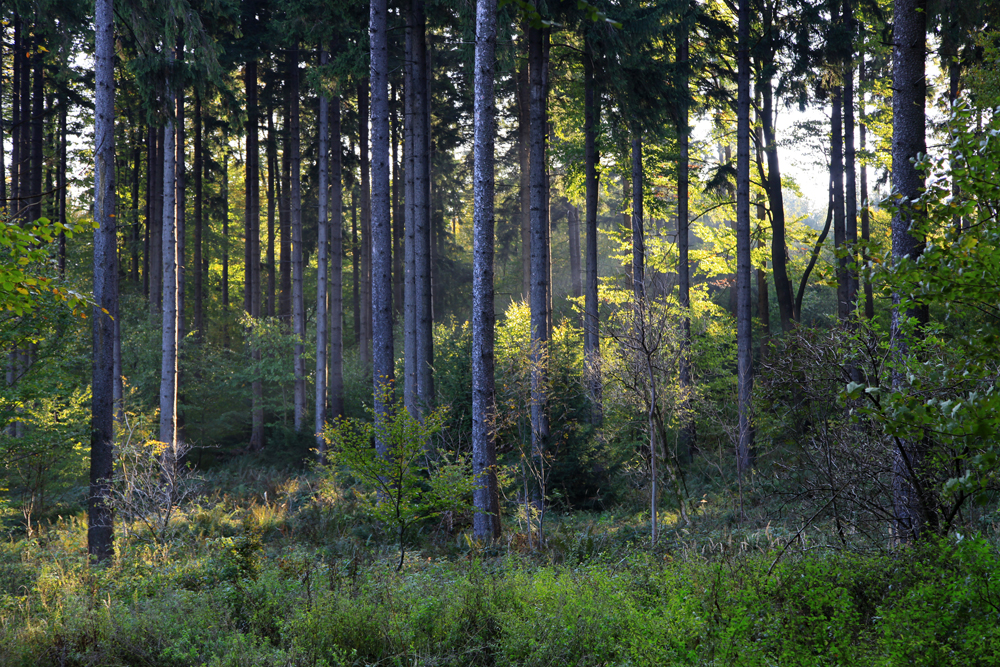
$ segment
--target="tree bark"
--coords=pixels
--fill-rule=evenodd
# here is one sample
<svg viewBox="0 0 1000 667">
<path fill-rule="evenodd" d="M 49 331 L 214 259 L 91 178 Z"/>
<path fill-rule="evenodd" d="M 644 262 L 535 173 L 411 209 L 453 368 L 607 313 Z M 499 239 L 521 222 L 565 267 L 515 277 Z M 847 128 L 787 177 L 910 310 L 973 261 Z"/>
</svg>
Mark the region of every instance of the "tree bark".
<svg viewBox="0 0 1000 667">
<path fill-rule="evenodd" d="M 870 212 L 867 177 L 867 163 L 862 161 L 860 178 L 861 190 L 861 239 L 867 243 L 870 239 Z M 860 115 L 859 132 L 859 141 L 861 152 L 866 153 L 866 113 L 864 96 L 862 95 L 859 100 Z M 873 287 L 870 280 L 866 280 L 864 285 L 865 301 L 864 310 L 866 318 L 870 320 L 874 317 L 874 308 Z M 863 85 L 865 81 L 865 65 L 864 54 L 861 53 L 859 67 L 859 79 Z M 868 259 L 867 251 L 863 259 L 866 264 Z"/>
<path fill-rule="evenodd" d="M 178 369 L 177 346 L 178 339 L 177 314 L 177 230 L 175 216 L 176 174 L 175 131 L 173 115 L 176 103 L 174 90 L 169 79 L 165 86 L 165 100 L 168 117 L 164 128 L 163 169 L 162 267 L 163 265 L 161 348 L 162 356 L 159 401 L 160 408 L 159 439 L 166 447 L 164 454 L 168 466 L 176 465 L 177 438 L 177 385 Z M 173 502 L 173 490 L 168 484 L 164 491 L 168 502 Z"/>
<path fill-rule="evenodd" d="M 32 104 L 30 130 L 31 130 L 30 151 L 31 157 L 29 193 L 30 199 L 26 202 L 30 207 L 28 211 L 28 220 L 33 221 L 38 220 L 42 215 L 42 180 L 44 164 L 43 144 L 44 90 L 44 76 L 43 59 L 36 54 L 34 58 L 29 59 L 33 63 L 32 92 L 31 100 Z M 37 32 L 40 26 L 36 24 L 35 28 L 36 32 L 33 44 L 36 50 L 42 46 L 40 36 Z"/>
<path fill-rule="evenodd" d="M 494 170 L 495 108 L 494 78 L 497 19 L 497 0 L 477 0 L 474 88 L 474 167 L 473 274 L 472 343 L 472 431 L 473 471 L 479 486 L 474 492 L 475 511 L 473 528 L 476 539 L 486 542 L 500 537 L 499 502 L 496 472 L 494 347 L 495 327 L 494 294 Z M 579 284 L 579 240 L 577 231 L 577 258 L 575 280 Z"/>
<path fill-rule="evenodd" d="M 390 190 L 389 77 L 388 33 L 388 0 L 373 0 L 370 4 L 370 34 L 371 129 L 372 137 L 370 230 L 372 339 L 372 364 L 375 419 L 384 423 L 393 408 L 394 359 L 392 283 L 392 231 Z M 376 437 L 376 447 L 383 456 L 387 454 L 388 442 Z"/>
<path fill-rule="evenodd" d="M 417 377 L 417 347 L 416 258 L 416 228 L 415 184 L 416 162 L 415 129 L 416 84 L 414 35 L 415 31 L 415 20 L 411 4 L 408 11 L 405 38 L 404 91 L 404 255 L 404 406 L 414 418 L 419 416 Z"/>
<path fill-rule="evenodd" d="M 393 294 L 394 318 L 400 319 L 404 305 L 404 224 L 400 202 L 400 189 L 402 181 L 401 165 L 399 159 L 399 103 L 397 93 L 398 85 L 391 85 L 390 118 L 392 185 L 391 195 L 392 225 Z"/>
<path fill-rule="evenodd" d="M 844 72 L 843 105 L 845 168 L 845 240 L 850 256 L 846 261 L 853 265 L 858 237 L 857 189 L 854 108 L 855 95 L 853 58 L 848 58 Z M 848 316 L 852 317 L 857 305 L 858 278 L 856 269 L 846 267 L 847 278 L 846 295 Z M 856 33 L 856 26 L 853 15 L 852 0 L 844 0 L 843 10 L 845 23 L 853 41 Z"/>
<path fill-rule="evenodd" d="M 278 196 L 279 206 L 279 271 L 280 275 L 278 313 L 282 322 L 289 323 L 292 318 L 291 238 L 290 211 L 291 169 L 289 140 L 290 136 L 290 88 L 286 88 L 285 113 L 283 130 L 284 140 L 281 157 L 282 165 L 282 177 Z"/>
<path fill-rule="evenodd" d="M 736 280 L 737 300 L 737 360 L 739 427 L 737 449 L 737 463 L 741 476 L 746 474 L 754 464 L 752 411 L 751 413 L 751 397 L 753 377 L 752 356 L 751 268 L 750 247 L 750 176 L 749 172 L 750 104 L 749 23 L 749 0 L 740 0 L 738 21 L 737 142 L 737 185 L 736 202 L 737 272 Z"/>
<path fill-rule="evenodd" d="M 644 243 L 642 142 L 639 135 L 640 131 L 637 126 L 632 129 L 631 148 L 631 187 L 632 197 L 631 208 L 632 254 L 632 283 L 634 295 L 637 301 L 645 296 L 644 263 L 645 248 Z"/>
<path fill-rule="evenodd" d="M 330 262 L 330 311 L 331 317 L 330 340 L 329 409 L 331 418 L 341 417 L 344 413 L 343 346 L 343 197 L 342 172 L 341 115 L 341 97 L 337 95 L 332 98 L 330 108 L 330 134 L 332 151 L 331 155 L 330 178 L 332 184 Z M 336 45 L 332 51 L 336 52 Z"/>
<path fill-rule="evenodd" d="M 571 292 L 574 298 L 580 298 L 583 293 L 581 269 L 580 224 L 579 211 L 575 205 L 569 203 L 567 211 L 567 230 L 569 245 L 571 284 Z"/>
<path fill-rule="evenodd" d="M 272 104 L 268 95 L 267 122 L 267 196 L 268 200 L 267 221 L 267 230 L 268 238 L 266 254 L 266 260 L 268 273 L 267 282 L 267 317 L 274 317 L 276 313 L 276 280 L 275 243 L 276 174 L 278 169 L 277 162 L 277 139 L 274 125 Z"/>
<path fill-rule="evenodd" d="M 531 231 L 531 291 L 530 295 L 531 321 L 531 392 L 532 456 L 540 461 L 547 450 L 549 431 L 547 407 L 547 355 L 549 336 L 547 317 L 548 276 L 547 263 L 547 235 L 545 159 L 545 88 L 542 74 L 543 54 L 543 33 L 539 28 L 528 28 L 530 93 L 530 195 Z M 539 488 L 536 501 L 543 505 L 544 499 Z"/>
<path fill-rule="evenodd" d="M 689 114 L 690 104 L 689 81 L 690 74 L 689 51 L 690 29 L 686 21 L 679 28 L 678 59 L 681 87 L 678 122 L 677 203 L 677 244 L 678 304 L 682 311 L 680 324 L 681 334 L 679 362 L 679 381 L 682 409 L 680 439 L 681 450 L 689 455 L 695 445 L 696 434 L 694 418 L 690 411 L 693 385 L 690 354 L 691 342 L 689 240 L 689 181 L 690 177 L 689 162 Z"/>
<path fill-rule="evenodd" d="M 139 284 L 140 211 L 139 200 L 140 196 L 141 160 L 141 129 L 137 127 L 134 133 L 131 193 L 131 236 L 129 243 L 130 272 L 129 278 L 135 287 Z M 59 115 L 59 131 L 57 181 L 59 209 L 58 217 L 61 223 L 65 225 L 66 148 L 66 100 L 61 100 Z M 60 275 L 65 275 L 65 234 L 60 234 L 59 267 Z"/>
<path fill-rule="evenodd" d="M 114 127 L 115 116 L 114 45 L 113 9 L 111 0 L 96 0 L 95 16 L 95 197 L 94 216 L 98 226 L 94 237 L 93 278 L 94 284 L 92 394 L 90 456 L 90 485 L 88 501 L 88 551 L 91 558 L 99 562 L 107 559 L 114 554 L 110 482 L 114 471 L 114 321 L 117 317 L 117 268 L 114 164 L 115 160 Z"/>
<path fill-rule="evenodd" d="M 194 150 L 194 220 L 195 224 L 193 257 L 194 267 L 194 299 L 195 303 L 194 322 L 194 328 L 199 340 L 204 340 L 205 334 L 204 309 L 203 235 L 203 171 L 204 173 L 202 102 L 200 93 L 196 92 L 194 117 L 195 127 Z"/>
<path fill-rule="evenodd" d="M 299 51 L 297 43 L 289 55 L 290 123 L 289 147 L 290 151 L 290 213 L 291 241 L 293 333 L 295 340 L 293 364 L 295 380 L 294 395 L 294 429 L 300 433 L 304 425 L 306 406 L 306 386 L 304 362 L 305 318 L 303 275 L 303 237 L 301 207 L 300 123 L 299 112 Z"/>
<path fill-rule="evenodd" d="M 528 59 L 526 58 L 517 75 L 519 184 L 521 235 L 522 283 L 522 298 L 529 300 L 531 280 L 531 224 L 530 201 L 530 88 Z"/>
<path fill-rule="evenodd" d="M 841 87 L 837 87 L 833 94 L 831 121 L 831 179 L 833 186 L 833 226 L 835 250 L 843 251 L 846 242 L 844 206 L 843 126 L 842 121 L 843 100 Z M 845 323 L 849 315 L 847 261 L 845 257 L 837 257 L 836 264 L 838 317 L 841 323 Z"/>
<path fill-rule="evenodd" d="M 586 220 L 586 271 L 584 333 L 584 351 L 588 386 L 591 403 L 591 424 L 600 425 L 603 417 L 601 364 L 599 329 L 598 233 L 597 217 L 599 201 L 599 185 L 597 136 L 600 114 L 600 96 L 596 89 L 593 48 L 589 39 L 585 39 L 584 50 L 584 113 Z"/>
<path fill-rule="evenodd" d="M 157 128 L 155 146 L 152 177 L 154 182 L 153 198 L 150 206 L 154 215 L 150 225 L 149 266 L 149 290 L 151 311 L 153 315 L 162 313 L 163 267 L 162 258 L 163 238 L 162 234 L 163 228 L 164 165 L 165 159 L 165 130 L 162 126 Z"/>
<path fill-rule="evenodd" d="M 325 427 L 327 398 L 327 355 L 329 342 L 327 330 L 328 315 L 327 310 L 328 244 L 328 209 L 329 188 L 328 184 L 329 126 L 329 98 L 322 90 L 319 97 L 318 120 L 318 232 L 317 265 L 316 322 L 316 357 L 314 433 L 318 453 L 322 461 L 325 450 L 325 441 L 322 434 Z M 329 60 L 327 51 L 321 47 L 319 60 L 321 67 L 327 66 Z"/>
<path fill-rule="evenodd" d="M 423 0 L 412 0 L 411 9 L 413 60 L 413 79 L 414 86 L 413 109 L 414 171 L 413 189 L 414 203 L 414 259 L 416 319 L 416 403 L 420 414 L 432 407 L 434 402 L 433 364 L 433 319 L 430 196 L 430 108 L 425 6 Z"/>
<path fill-rule="evenodd" d="M 176 319 L 178 348 L 176 354 L 180 354 L 180 342 L 184 340 L 185 332 L 184 320 L 185 274 L 185 228 L 186 198 L 185 175 L 185 152 L 184 89 L 183 85 L 178 85 L 175 91 L 176 103 L 175 126 L 176 135 L 175 144 L 176 155 L 175 162 L 175 185 L 176 267 L 176 304 L 177 314 Z M 178 63 L 182 64 L 184 57 L 184 41 L 178 38 L 176 49 Z"/>
<path fill-rule="evenodd" d="M 926 0 L 894 0 L 893 59 L 893 148 L 892 171 L 893 193 L 902 197 L 899 208 L 891 221 L 892 255 L 895 262 L 916 261 L 923 252 L 924 241 L 910 233 L 915 211 L 909 203 L 919 196 L 923 181 L 915 163 L 916 155 L 926 152 L 925 129 L 926 81 L 925 74 Z M 893 457 L 893 489 L 896 538 L 903 542 L 912 542 L 936 527 L 936 518 L 926 473 L 927 446 L 924 440 L 900 440 Z M 914 317 L 926 323 L 926 309 L 912 309 L 900 313 L 900 296 L 894 293 L 891 320 L 891 339 L 895 363 L 901 368 L 910 353 L 909 343 L 916 332 L 903 329 L 903 318 Z M 892 388 L 897 391 L 906 391 L 907 381 L 901 369 L 892 372 Z"/>
<path fill-rule="evenodd" d="M 371 363 L 372 325 L 372 274 L 371 201 L 369 127 L 370 111 L 369 107 L 370 81 L 366 78 L 357 87 L 358 96 L 357 100 L 359 125 L 360 179 L 360 317 L 359 362 L 366 369 Z"/>
</svg>

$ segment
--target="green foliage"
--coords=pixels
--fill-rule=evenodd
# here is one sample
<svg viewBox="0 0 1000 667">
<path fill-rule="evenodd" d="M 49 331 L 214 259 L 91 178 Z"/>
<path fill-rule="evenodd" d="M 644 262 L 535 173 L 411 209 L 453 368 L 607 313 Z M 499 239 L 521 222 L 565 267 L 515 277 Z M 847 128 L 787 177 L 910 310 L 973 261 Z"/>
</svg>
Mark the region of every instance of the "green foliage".
<svg viewBox="0 0 1000 667">
<path fill-rule="evenodd" d="M 447 452 L 439 451 L 436 458 L 431 456 L 427 449 L 433 435 L 439 431 L 445 419 L 446 410 L 439 409 L 424 416 L 422 420 L 415 417 L 391 396 L 391 389 L 386 387 L 381 403 L 388 406 L 388 414 L 376 419 L 374 423 L 352 419 L 341 419 L 328 426 L 323 437 L 330 444 L 328 474 L 334 474 L 343 469 L 363 481 L 374 490 L 374 495 L 366 498 L 365 510 L 377 523 L 393 528 L 399 544 L 399 568 L 403 566 L 407 531 L 414 525 L 448 511 L 460 511 L 471 509 L 471 494 L 476 485 L 470 463 L 461 455 L 452 457 Z M 373 443 L 380 443 L 381 452 L 374 447 Z"/>
</svg>

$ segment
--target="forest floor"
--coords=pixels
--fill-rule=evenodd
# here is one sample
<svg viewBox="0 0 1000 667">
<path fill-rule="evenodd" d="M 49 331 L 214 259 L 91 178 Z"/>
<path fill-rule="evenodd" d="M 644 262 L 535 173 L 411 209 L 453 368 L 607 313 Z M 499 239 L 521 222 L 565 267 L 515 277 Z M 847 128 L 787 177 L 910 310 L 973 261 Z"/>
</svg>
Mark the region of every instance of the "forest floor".
<svg viewBox="0 0 1000 667">
<path fill-rule="evenodd" d="M 87 565 L 85 523 L 81 514 L 44 523 L 33 536 L 12 536 L 0 546 L 0 665 L 308 666 L 495 665 L 1000 665 L 1000 562 L 991 539 L 957 537 L 889 551 L 833 540 L 830 525 L 733 522 L 731 512 L 713 511 L 710 497 L 686 527 L 669 514 L 657 546 L 650 548 L 648 512 L 549 513 L 544 546 L 531 545 L 516 521 L 504 522 L 505 538 L 489 548 L 474 544 L 460 518 L 426 525 L 397 571 L 399 552 L 362 515 L 352 490 L 339 488 L 313 474 L 243 468 L 210 475 L 208 491 L 172 515 L 162 531 L 155 521 L 120 523 L 116 557 L 104 567 Z"/>
</svg>

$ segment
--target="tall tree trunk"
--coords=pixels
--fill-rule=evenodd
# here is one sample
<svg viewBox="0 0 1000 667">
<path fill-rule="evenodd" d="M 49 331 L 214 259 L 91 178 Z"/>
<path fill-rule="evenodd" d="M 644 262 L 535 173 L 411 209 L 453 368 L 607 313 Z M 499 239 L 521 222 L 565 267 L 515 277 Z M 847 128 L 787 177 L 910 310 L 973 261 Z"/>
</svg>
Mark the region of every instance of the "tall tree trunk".
<svg viewBox="0 0 1000 667">
<path fill-rule="evenodd" d="M 60 104 L 59 121 L 59 131 L 58 202 L 58 217 L 60 224 L 65 226 L 67 222 L 67 167 L 68 161 L 67 100 L 63 99 Z M 139 137 L 137 136 L 135 163 L 136 176 L 133 191 L 133 198 L 136 208 L 136 214 L 133 230 L 133 281 L 138 285 L 138 259 L 137 255 L 139 244 L 138 234 L 139 220 L 138 206 L 139 190 L 138 186 L 139 158 L 140 151 L 139 144 Z M 66 269 L 66 242 L 67 238 L 65 232 L 60 232 L 59 237 L 58 262 L 58 268 L 60 276 L 65 277 Z M 3 180 L 4 168 L 0 159 L 0 180 Z"/>
<path fill-rule="evenodd" d="M 579 211 L 575 205 L 569 203 L 567 211 L 567 230 L 569 245 L 571 284 L 571 292 L 574 298 L 578 298 L 582 296 L 583 291 L 581 269 L 580 224 Z"/>
<path fill-rule="evenodd" d="M 276 293 L 275 234 L 276 183 L 277 163 L 277 140 L 274 125 L 271 97 L 268 95 L 267 122 L 267 196 L 268 200 L 267 223 L 267 230 L 268 238 L 266 254 L 266 260 L 268 273 L 267 284 L 267 317 L 274 317 L 276 313 Z"/>
<path fill-rule="evenodd" d="M 245 64 L 244 81 L 247 99 L 246 151 L 246 173 L 245 180 L 246 198 L 245 227 L 246 262 L 244 267 L 245 279 L 244 309 L 254 322 L 259 321 L 261 314 L 260 244 L 260 168 L 258 78 L 258 64 L 256 60 L 250 60 Z M 251 385 L 251 422 L 252 426 L 249 448 L 253 450 L 261 450 L 265 445 L 263 402 L 263 378 L 258 375 L 253 378 Z M 261 358 L 261 349 L 253 348 L 250 355 L 258 369 Z"/>
<path fill-rule="evenodd" d="M 176 318 L 178 349 L 176 354 L 180 354 L 179 343 L 184 340 L 185 332 L 184 320 L 185 306 L 185 229 L 186 215 L 185 156 L 185 133 L 184 86 L 179 84 L 175 90 L 176 100 L 175 129 L 176 133 L 175 184 L 176 270 L 176 304 L 177 314 Z M 184 61 L 184 41 L 178 38 L 176 50 L 178 61 Z"/>
<path fill-rule="evenodd" d="M 392 85 L 390 111 L 391 130 L 392 202 L 393 292 L 394 318 L 400 318 L 404 304 L 404 264 L 403 260 L 404 224 L 400 202 L 400 190 L 402 177 L 399 156 L 399 105 L 397 97 L 398 85 Z"/>
<path fill-rule="evenodd" d="M 131 197 L 131 237 L 129 241 L 130 273 L 129 278 L 135 287 L 139 284 L 140 210 L 139 201 L 140 196 L 141 162 L 141 129 L 137 127 L 134 133 L 132 168 Z M 61 100 L 59 115 L 59 153 L 57 175 L 57 183 L 59 207 L 59 221 L 65 224 L 65 201 L 63 196 L 65 185 L 65 164 L 66 154 L 65 147 L 66 129 L 65 100 Z M 59 262 L 61 275 L 65 274 L 65 243 L 61 234 L 60 241 Z"/>
<path fill-rule="evenodd" d="M 430 164 L 431 155 L 429 130 L 430 120 L 430 109 L 425 7 L 423 0 L 411 0 L 413 65 L 413 117 L 414 167 L 413 193 L 414 201 L 414 253 L 416 324 L 416 405 L 421 412 L 432 407 L 434 400 L 434 387 L 432 374 L 433 352 L 433 315 L 431 263 Z"/>
<path fill-rule="evenodd" d="M 154 216 L 155 169 L 156 139 L 156 132 L 152 126 L 148 126 L 146 134 L 146 212 L 144 229 L 142 279 L 142 289 L 144 298 L 150 299 L 151 237 L 151 228 Z"/>
<path fill-rule="evenodd" d="M 318 118 L 318 229 L 317 266 L 316 333 L 315 419 L 314 424 L 317 450 L 322 460 L 325 449 L 325 441 L 322 435 L 326 419 L 327 391 L 327 355 L 329 342 L 327 330 L 328 317 L 327 308 L 328 246 L 328 208 L 329 100 L 325 92 L 321 91 L 319 99 Z M 327 50 L 321 47 L 319 60 L 321 68 L 328 64 L 329 59 Z"/>
<path fill-rule="evenodd" d="M 479 540 L 485 541 L 500 538 L 499 501 L 496 472 L 494 354 L 495 317 L 494 304 L 494 163 L 495 107 L 494 79 L 497 20 L 497 0 L 477 0 L 474 90 L 474 186 L 472 349 L 472 428 L 473 470 L 479 486 L 474 492 L 474 535 Z M 579 239 L 577 230 L 577 263 L 575 280 L 579 284 Z"/>
<path fill-rule="evenodd" d="M 545 208 L 545 102 L 545 88 L 542 74 L 543 54 L 543 35 L 539 28 L 528 28 L 530 91 L 530 188 L 531 236 L 531 291 L 530 296 L 531 318 L 531 430 L 532 456 L 540 462 L 547 449 L 549 432 L 546 380 L 547 353 L 549 337 L 547 322 L 547 293 L 548 273 L 546 263 L 548 250 L 546 246 L 547 236 Z M 543 505 L 545 499 L 538 488 L 536 500 Z"/>
<path fill-rule="evenodd" d="M 771 212 L 771 262 L 782 332 L 791 332 L 794 320 L 794 305 L 791 281 L 787 269 L 787 247 L 785 233 L 786 224 L 783 197 L 780 166 L 773 122 L 773 92 L 770 79 L 762 82 L 761 88 L 762 110 L 761 120 L 764 143 L 764 152 L 767 163 L 767 174 L 766 189 Z"/>
<path fill-rule="evenodd" d="M 923 181 L 915 163 L 917 155 L 926 152 L 925 131 L 926 80 L 925 75 L 926 0 L 894 0 L 893 57 L 893 150 L 892 169 L 893 193 L 901 196 L 900 205 L 891 222 L 893 258 L 895 262 L 914 261 L 923 253 L 924 241 L 910 234 L 914 211 L 909 203 L 919 196 Z M 896 536 L 902 542 L 915 541 L 926 531 L 936 529 L 936 514 L 932 505 L 931 481 L 927 477 L 927 445 L 924 439 L 900 439 L 893 460 L 893 489 Z M 916 309 L 900 312 L 900 296 L 894 293 L 891 321 L 891 336 L 894 360 L 899 369 L 910 354 L 909 343 L 916 332 L 903 330 L 902 319 L 913 317 L 924 323 L 927 319 L 926 309 Z M 892 372 L 892 388 L 897 391 L 906 391 L 907 381 L 901 369 Z"/>
<path fill-rule="evenodd" d="M 521 233 L 522 284 L 522 297 L 529 300 L 531 289 L 531 228 L 530 195 L 530 98 L 529 66 L 527 56 L 517 75 L 519 185 Z"/>
<path fill-rule="evenodd" d="M 416 160 L 415 129 L 416 84 L 414 35 L 415 31 L 412 3 L 408 11 L 405 36 L 404 89 L 404 225 L 405 229 L 404 252 L 405 276 L 404 285 L 404 406 L 414 418 L 419 417 L 417 377 L 417 322 L 415 246 L 416 240 L 415 228 L 416 224 L 415 187 Z"/>
<path fill-rule="evenodd" d="M 286 323 L 290 323 L 292 315 L 291 241 L 290 210 L 291 174 L 290 149 L 289 145 L 290 133 L 290 89 L 286 86 L 285 115 L 283 127 L 284 139 L 281 159 L 282 163 L 282 177 L 278 196 L 279 204 L 279 235 L 280 239 L 279 256 L 280 291 L 279 296 L 279 318 Z"/>
<path fill-rule="evenodd" d="M 352 230 L 352 269 L 353 311 L 353 329 L 355 345 L 360 347 L 361 335 L 361 327 L 360 272 L 360 260 L 361 250 L 358 236 L 357 211 L 358 187 L 352 187 L 351 198 Z"/>
<path fill-rule="evenodd" d="M 104 561 L 113 555 L 113 516 L 110 483 L 114 470 L 114 321 L 117 317 L 117 268 L 114 164 L 115 160 L 114 129 L 115 114 L 114 49 L 113 9 L 111 0 L 97 0 L 95 11 L 95 220 L 98 224 L 94 239 L 93 272 L 94 286 L 92 392 L 90 466 L 90 487 L 88 501 L 88 552 L 95 561 Z"/>
<path fill-rule="evenodd" d="M 299 52 L 297 43 L 289 55 L 290 123 L 290 135 L 289 140 L 291 176 L 290 183 L 290 208 L 292 284 L 293 334 L 295 338 L 294 357 L 293 361 L 295 378 L 294 399 L 294 428 L 299 433 L 304 425 L 306 406 L 306 384 L 304 363 L 305 317 L 303 274 L 303 238 L 301 206 L 300 128 L 299 107 Z"/>
<path fill-rule="evenodd" d="M 870 239 L 870 212 L 867 175 L 867 163 L 862 161 L 860 178 L 861 190 L 861 239 L 867 243 Z M 866 140 L 867 124 L 864 95 L 862 94 L 859 99 L 860 116 L 859 131 L 859 141 L 862 154 L 866 153 Z M 864 310 L 866 318 L 870 320 L 874 317 L 874 306 L 873 287 L 870 280 L 866 280 L 864 285 L 865 301 Z M 865 65 L 864 54 L 861 53 L 859 67 L 859 79 L 863 85 L 865 81 Z M 864 258 L 866 264 L 868 259 L 867 251 Z"/>
<path fill-rule="evenodd" d="M 6 214 L 8 211 L 8 195 L 7 182 L 6 159 L 6 151 L 2 149 L 4 145 L 4 126 L 3 101 L 4 94 L 0 93 L 0 212 Z M 3 71 L 4 55 L 4 40 L 0 39 L 0 71 Z M 5 36 L 5 30 L 2 34 Z"/>
<path fill-rule="evenodd" d="M 329 377 L 330 411 L 331 417 L 336 418 L 343 416 L 344 412 L 343 347 L 343 205 L 341 119 L 341 96 L 334 96 L 331 101 L 330 114 L 330 134 L 332 147 L 330 177 L 332 183 L 330 272 L 331 276 L 329 287 L 331 295 L 330 300 L 331 327 L 330 332 L 330 373 Z M 336 53 L 337 47 L 336 42 L 332 51 Z"/>
<path fill-rule="evenodd" d="M 12 219 L 19 217 L 22 205 L 20 200 L 21 138 L 24 129 L 21 114 L 21 85 L 22 61 L 24 57 L 24 50 L 20 15 L 15 12 L 13 18 L 13 53 L 11 95 L 11 137 L 12 141 L 11 152 L 11 196 L 12 204 L 10 210 Z"/>
<path fill-rule="evenodd" d="M 837 87 L 833 94 L 831 121 L 831 180 L 833 184 L 833 224 L 835 248 L 839 251 L 843 251 L 846 241 L 844 207 L 843 125 L 842 120 L 843 101 L 841 88 Z M 836 263 L 838 317 L 841 323 L 845 323 L 849 315 L 847 257 L 838 257 Z"/>
<path fill-rule="evenodd" d="M 228 331 L 228 321 L 230 301 L 229 270 L 230 243 L 229 234 L 229 191 L 228 182 L 229 152 L 227 147 L 223 144 L 222 151 L 222 164 L 223 178 L 221 186 L 221 196 L 223 207 L 222 215 L 223 219 L 222 234 L 222 264 L 221 291 L 223 311 L 223 346 L 228 348 L 229 344 Z"/>
<path fill-rule="evenodd" d="M 42 45 L 40 36 L 37 32 L 40 26 L 36 25 L 36 33 L 33 43 L 36 53 L 35 57 L 30 59 L 33 64 L 32 90 L 31 131 L 30 151 L 31 155 L 30 192 L 28 219 L 32 221 L 38 220 L 42 215 L 42 197 L 43 191 L 42 184 L 44 165 L 43 138 L 44 114 L 44 76 L 43 59 L 37 53 Z"/>
<path fill-rule="evenodd" d="M 369 128 L 370 111 L 369 107 L 370 81 L 366 78 L 357 86 L 358 100 L 360 166 L 360 223 L 361 227 L 360 264 L 360 320 L 359 361 L 366 369 L 371 362 L 372 326 L 372 277 L 371 198 Z"/>
<path fill-rule="evenodd" d="M 373 0 L 370 4 L 370 26 L 371 140 L 372 158 L 371 163 L 370 244 L 371 260 L 372 364 L 375 418 L 377 422 L 386 423 L 393 406 L 394 360 L 392 284 L 392 237 L 390 187 L 390 172 L 388 15 L 388 0 Z M 385 457 L 389 443 L 376 437 L 376 448 Z"/>
<path fill-rule="evenodd" d="M 631 185 L 632 197 L 631 208 L 632 254 L 632 285 L 635 298 L 639 300 L 645 296 L 644 263 L 645 248 L 644 243 L 643 208 L 643 182 L 642 145 L 638 127 L 632 128 L 631 153 L 632 180 Z"/>
<path fill-rule="evenodd" d="M 201 94 L 196 92 L 194 117 L 195 127 L 194 150 L 194 220 L 195 224 L 193 257 L 194 267 L 194 298 L 195 302 L 194 325 L 199 340 L 205 340 L 204 306 L 203 237 L 203 175 L 204 171 L 202 103 Z"/>
<path fill-rule="evenodd" d="M 679 362 L 679 380 L 682 414 L 679 446 L 684 454 L 690 454 L 695 446 L 695 423 L 691 410 L 693 382 L 690 351 L 691 347 L 689 238 L 689 121 L 690 97 L 689 88 L 690 66 L 689 58 L 690 18 L 686 18 L 679 28 L 678 55 L 681 90 L 678 119 L 677 206 L 677 244 L 678 304 L 682 311 L 680 324 L 681 334 Z"/>
<path fill-rule="evenodd" d="M 149 282 L 151 313 L 156 314 L 162 314 L 163 270 L 163 214 L 165 147 L 165 127 L 157 127 L 157 132 L 153 170 L 154 188 L 152 207 L 154 216 L 150 229 L 150 245 L 149 249 L 150 265 L 150 278 Z"/>
<path fill-rule="evenodd" d="M 589 39 L 585 39 L 584 52 L 584 113 L 586 220 L 586 270 L 584 336 L 584 351 L 589 392 L 592 405 L 591 414 L 591 424 L 600 425 L 603 416 L 599 318 L 598 243 L 597 215 L 599 202 L 599 185 L 597 136 L 600 113 L 600 96 L 596 89 L 593 48 Z"/>
<path fill-rule="evenodd" d="M 162 357 L 159 400 L 160 413 L 159 428 L 159 441 L 166 444 L 164 455 L 167 467 L 176 465 L 177 438 L 177 384 L 178 370 L 177 347 L 177 232 L 175 216 L 176 174 L 175 129 L 173 116 L 176 102 L 172 83 L 168 80 L 165 86 L 167 118 L 164 130 L 163 164 L 163 201 L 162 262 L 163 266 L 161 348 Z M 167 481 L 163 490 L 167 502 L 173 503 L 174 491 Z M 168 59 L 174 60 L 172 53 Z"/>
<path fill-rule="evenodd" d="M 750 248 L 750 156 L 749 151 L 750 119 L 749 5 L 751 0 L 739 0 L 738 42 L 737 121 L 737 182 L 736 205 L 737 271 L 736 281 L 737 299 L 737 359 L 739 426 L 737 448 L 737 462 L 742 477 L 754 465 L 753 432 L 751 405 L 751 396 L 753 376 L 752 359 L 751 265 Z"/>
<path fill-rule="evenodd" d="M 853 265 L 858 238 L 857 190 L 854 107 L 855 95 L 853 59 L 848 58 L 844 73 L 843 106 L 845 164 L 845 239 L 850 256 L 848 263 Z M 858 287 L 857 270 L 847 267 L 847 290 L 846 297 L 849 317 L 855 311 Z M 857 30 L 853 15 L 852 0 L 844 0 L 843 10 L 845 24 L 848 28 L 853 42 Z"/>
</svg>

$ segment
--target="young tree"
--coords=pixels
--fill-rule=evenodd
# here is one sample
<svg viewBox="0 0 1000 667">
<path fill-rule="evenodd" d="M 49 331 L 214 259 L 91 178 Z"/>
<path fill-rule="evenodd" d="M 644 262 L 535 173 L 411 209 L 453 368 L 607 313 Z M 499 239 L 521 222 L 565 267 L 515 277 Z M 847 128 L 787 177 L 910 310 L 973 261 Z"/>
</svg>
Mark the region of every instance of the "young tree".
<svg viewBox="0 0 1000 667">
<path fill-rule="evenodd" d="M 114 383 L 114 321 L 117 317 L 117 235 L 115 211 L 115 159 L 114 126 L 115 119 L 114 42 L 113 6 L 111 0 L 97 0 L 95 10 L 95 192 L 94 218 L 98 225 L 94 238 L 93 270 L 94 288 L 92 406 L 90 469 L 90 488 L 88 502 L 88 551 L 92 558 L 102 562 L 113 555 L 113 513 L 110 504 L 110 482 L 113 472 L 114 422 L 113 401 Z"/>
<path fill-rule="evenodd" d="M 474 493 L 474 536 L 484 541 L 498 538 L 500 534 L 499 505 L 496 472 L 494 364 L 495 315 L 494 308 L 494 144 L 496 131 L 494 82 L 497 21 L 497 0 L 477 0 L 474 87 L 474 189 L 472 351 L 472 429 L 473 469 L 478 485 Z"/>
</svg>

